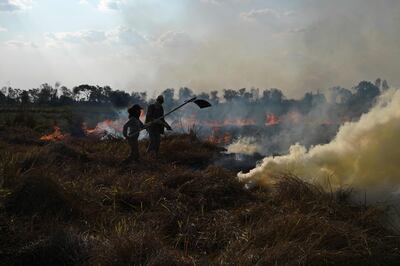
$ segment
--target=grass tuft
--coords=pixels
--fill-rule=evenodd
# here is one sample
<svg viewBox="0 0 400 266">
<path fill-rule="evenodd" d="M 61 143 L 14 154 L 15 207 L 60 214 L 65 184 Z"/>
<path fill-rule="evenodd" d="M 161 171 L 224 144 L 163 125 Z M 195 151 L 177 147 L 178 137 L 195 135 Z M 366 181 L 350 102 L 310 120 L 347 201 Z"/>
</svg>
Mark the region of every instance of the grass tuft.
<svg viewBox="0 0 400 266">
<path fill-rule="evenodd" d="M 77 205 L 74 198 L 70 195 L 58 184 L 53 180 L 51 178 L 38 176 L 28 176 L 9 196 L 5 202 L 5 210 L 9 213 L 20 215 L 28 215 L 30 216 L 35 215 L 44 216 L 48 215 L 51 217 L 60 216 L 64 218 L 68 218 L 79 213 Z"/>
</svg>

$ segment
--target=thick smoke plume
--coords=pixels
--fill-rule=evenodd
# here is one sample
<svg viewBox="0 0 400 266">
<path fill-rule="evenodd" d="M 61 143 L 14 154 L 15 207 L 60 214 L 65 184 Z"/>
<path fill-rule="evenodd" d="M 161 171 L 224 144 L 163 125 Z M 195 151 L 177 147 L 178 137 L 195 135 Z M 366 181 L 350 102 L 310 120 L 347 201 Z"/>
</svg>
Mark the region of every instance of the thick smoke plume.
<svg viewBox="0 0 400 266">
<path fill-rule="evenodd" d="M 290 172 L 310 182 L 318 183 L 328 190 L 335 190 L 345 187 L 351 187 L 361 191 L 366 191 L 368 195 L 378 196 L 381 201 L 383 196 L 398 192 L 400 185 L 400 166 L 399 162 L 400 154 L 400 140 L 399 136 L 400 130 L 400 91 L 390 90 L 380 97 L 376 105 L 367 113 L 361 116 L 358 122 L 347 122 L 340 128 L 336 136 L 330 143 L 313 147 L 308 150 L 304 147 L 298 144 L 291 146 L 289 154 L 282 156 L 264 158 L 260 165 L 246 174 L 242 173 L 237 174 L 239 179 L 246 182 L 270 185 L 274 183 L 274 178 L 281 174 Z"/>
<path fill-rule="evenodd" d="M 230 154 L 246 154 L 250 155 L 261 152 L 261 147 L 257 143 L 256 139 L 251 137 L 247 137 L 249 138 L 241 138 L 237 140 L 233 143 L 231 144 L 227 147 L 227 153 Z"/>
</svg>

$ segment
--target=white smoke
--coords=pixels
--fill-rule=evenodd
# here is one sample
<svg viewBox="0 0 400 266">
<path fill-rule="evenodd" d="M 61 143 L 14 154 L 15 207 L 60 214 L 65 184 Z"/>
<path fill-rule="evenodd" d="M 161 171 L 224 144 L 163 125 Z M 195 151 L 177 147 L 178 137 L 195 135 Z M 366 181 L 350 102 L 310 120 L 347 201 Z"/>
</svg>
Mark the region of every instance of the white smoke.
<svg viewBox="0 0 400 266">
<path fill-rule="evenodd" d="M 227 153 L 230 154 L 243 154 L 250 155 L 261 152 L 261 146 L 257 144 L 255 138 L 249 137 L 241 138 L 237 140 L 231 144 L 227 147 Z"/>
<path fill-rule="evenodd" d="M 381 200 L 386 196 L 399 191 L 400 187 L 400 94 L 400 90 L 390 90 L 380 97 L 376 105 L 367 113 L 361 116 L 360 120 L 356 122 L 347 122 L 340 128 L 335 138 L 329 144 L 313 146 L 309 150 L 298 144 L 291 146 L 288 155 L 264 158 L 260 165 L 246 174 L 242 173 L 238 174 L 239 181 L 269 185 L 274 183 L 274 179 L 281 174 L 288 173 L 294 174 L 309 182 L 316 183 L 329 190 L 336 190 L 343 187 L 351 187 L 361 191 L 366 191 L 368 195 Z"/>
</svg>

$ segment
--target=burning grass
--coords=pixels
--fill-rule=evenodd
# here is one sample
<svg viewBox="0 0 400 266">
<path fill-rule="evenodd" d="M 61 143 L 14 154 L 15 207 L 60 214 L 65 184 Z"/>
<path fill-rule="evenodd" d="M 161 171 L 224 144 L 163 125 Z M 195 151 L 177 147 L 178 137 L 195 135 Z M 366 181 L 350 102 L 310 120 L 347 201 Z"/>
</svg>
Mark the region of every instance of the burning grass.
<svg viewBox="0 0 400 266">
<path fill-rule="evenodd" d="M 4 175 L 0 196 L 0 264 L 13 265 L 200 265 L 216 264 L 249 265 L 396 265 L 400 258 L 399 239 L 390 231 L 381 225 L 383 211 L 377 208 L 356 205 L 351 203 L 345 193 L 335 195 L 325 192 L 294 177 L 282 177 L 271 192 L 260 188 L 250 191 L 245 189 L 235 178 L 236 174 L 222 168 L 209 165 L 221 149 L 211 144 L 199 141 L 192 135 L 181 135 L 164 138 L 158 162 L 144 155 L 140 164 L 125 165 L 121 163 L 128 153 L 128 145 L 122 140 L 69 139 L 59 143 L 27 142 L 14 142 L 8 137 L 0 137 L 0 147 L 7 152 L 1 154 L 0 173 Z M 24 130 L 24 140 L 39 138 L 38 134 Z M 147 144 L 145 140 L 139 144 L 143 155 Z M 2 131 L 0 136 L 9 136 Z"/>
</svg>

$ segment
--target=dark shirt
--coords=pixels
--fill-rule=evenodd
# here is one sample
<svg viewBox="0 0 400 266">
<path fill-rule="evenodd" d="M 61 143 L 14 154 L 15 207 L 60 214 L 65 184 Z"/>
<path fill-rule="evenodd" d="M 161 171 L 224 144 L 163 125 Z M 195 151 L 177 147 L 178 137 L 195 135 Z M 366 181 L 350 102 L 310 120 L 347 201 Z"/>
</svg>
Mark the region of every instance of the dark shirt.
<svg viewBox="0 0 400 266">
<path fill-rule="evenodd" d="M 139 137 L 139 133 L 144 127 L 143 123 L 137 118 L 135 117 L 131 117 L 126 123 L 123 127 L 123 136 L 126 138 L 132 138 L 136 139 Z"/>
<path fill-rule="evenodd" d="M 160 103 L 156 102 L 156 103 L 149 105 L 147 113 L 145 122 L 146 124 L 151 122 L 163 116 L 164 115 L 164 111 L 163 107 Z M 149 130 L 163 134 L 164 132 L 165 123 L 166 123 L 164 119 L 161 119 L 160 121 L 153 124 L 149 127 Z"/>
</svg>

